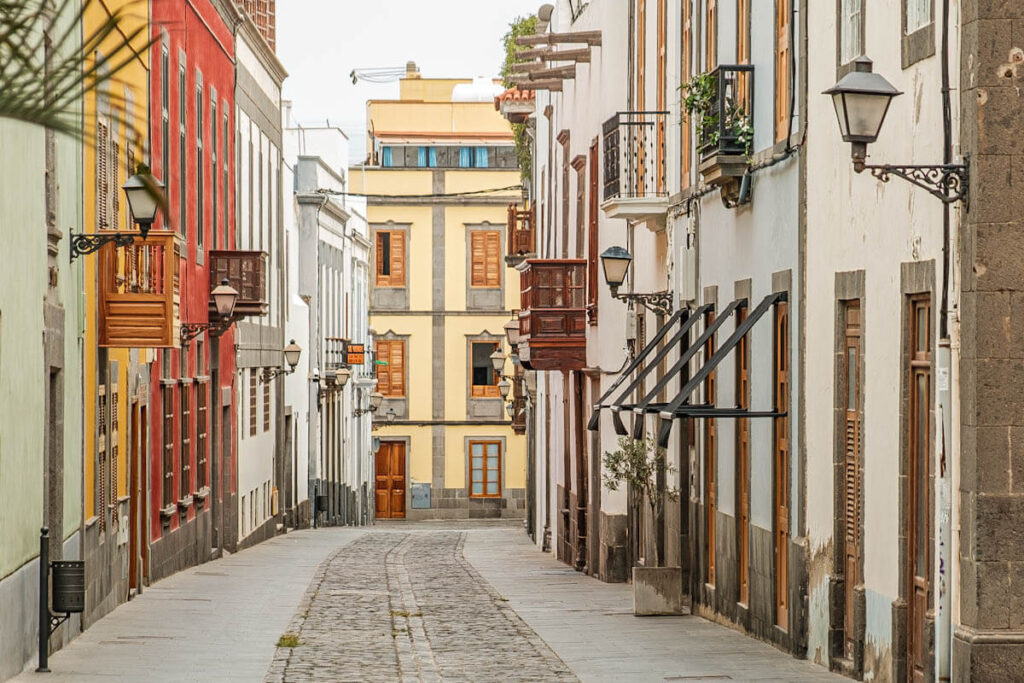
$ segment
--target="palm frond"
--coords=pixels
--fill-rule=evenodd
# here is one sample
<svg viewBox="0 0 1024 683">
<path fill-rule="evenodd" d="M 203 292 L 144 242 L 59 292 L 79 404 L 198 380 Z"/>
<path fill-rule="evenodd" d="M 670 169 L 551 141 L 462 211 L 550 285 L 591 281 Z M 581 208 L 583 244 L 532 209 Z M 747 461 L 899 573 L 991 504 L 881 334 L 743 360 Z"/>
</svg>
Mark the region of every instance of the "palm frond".
<svg viewBox="0 0 1024 683">
<path fill-rule="evenodd" d="M 53 3 L 60 0 L 0 0 L 0 117 L 37 125 L 81 139 L 88 138 L 81 121 L 81 104 L 85 95 L 117 81 L 120 73 L 148 50 L 152 43 L 145 21 L 128 31 L 123 30 L 128 15 L 124 5 L 108 13 L 105 6 L 100 10 L 107 16 L 86 34 L 81 33 L 84 17 L 91 7 L 101 4 L 100 0 L 84 0 L 73 14 L 59 20 Z M 107 99 L 117 98 L 111 87 Z"/>
</svg>

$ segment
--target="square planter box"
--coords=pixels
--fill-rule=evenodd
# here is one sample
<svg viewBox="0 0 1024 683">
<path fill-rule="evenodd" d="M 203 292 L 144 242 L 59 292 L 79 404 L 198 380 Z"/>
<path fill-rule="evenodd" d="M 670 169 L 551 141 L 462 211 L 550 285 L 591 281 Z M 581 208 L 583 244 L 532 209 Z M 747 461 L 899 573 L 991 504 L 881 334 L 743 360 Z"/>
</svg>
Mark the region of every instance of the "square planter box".
<svg viewBox="0 0 1024 683">
<path fill-rule="evenodd" d="M 634 598 L 634 616 L 683 615 L 682 576 L 681 567 L 634 567 L 632 571 Z"/>
<path fill-rule="evenodd" d="M 705 182 L 710 185 L 718 185 L 728 183 L 734 178 L 741 177 L 746 173 L 748 166 L 748 158 L 743 154 L 714 153 L 702 159 L 699 170 Z"/>
</svg>

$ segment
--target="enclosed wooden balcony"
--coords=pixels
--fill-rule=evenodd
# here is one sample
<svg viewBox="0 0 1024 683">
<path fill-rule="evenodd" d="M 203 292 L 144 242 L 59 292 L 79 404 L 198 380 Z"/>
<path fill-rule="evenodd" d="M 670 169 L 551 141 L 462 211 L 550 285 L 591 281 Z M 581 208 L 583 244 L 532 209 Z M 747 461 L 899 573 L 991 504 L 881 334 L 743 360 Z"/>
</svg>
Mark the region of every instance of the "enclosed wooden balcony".
<svg viewBox="0 0 1024 683">
<path fill-rule="evenodd" d="M 510 204 L 508 208 L 507 225 L 507 252 L 506 261 L 509 265 L 516 266 L 525 259 L 535 255 L 535 236 L 534 221 L 535 211 L 532 207 L 528 209 L 521 209 L 515 204 Z"/>
<path fill-rule="evenodd" d="M 587 262 L 583 260 L 559 260 L 527 259 L 519 267 L 521 274 L 521 309 L 518 316 L 520 336 L 518 347 L 519 356 L 524 368 L 538 370 L 579 370 L 586 366 L 586 282 Z"/>
<path fill-rule="evenodd" d="M 98 325 L 98 346 L 110 348 L 125 347 L 133 348 L 172 347 L 177 346 L 179 325 L 178 314 L 179 291 L 177 247 L 174 232 L 152 231 L 144 241 L 138 236 L 132 245 L 121 247 L 109 242 L 99 250 Z"/>
<path fill-rule="evenodd" d="M 226 279 L 231 287 L 239 292 L 234 311 L 234 317 L 257 316 L 266 315 L 269 309 L 267 290 L 267 254 L 261 251 L 211 250 L 210 255 L 210 291 Z M 216 306 L 211 295 L 209 302 L 209 314 L 216 317 Z"/>
</svg>

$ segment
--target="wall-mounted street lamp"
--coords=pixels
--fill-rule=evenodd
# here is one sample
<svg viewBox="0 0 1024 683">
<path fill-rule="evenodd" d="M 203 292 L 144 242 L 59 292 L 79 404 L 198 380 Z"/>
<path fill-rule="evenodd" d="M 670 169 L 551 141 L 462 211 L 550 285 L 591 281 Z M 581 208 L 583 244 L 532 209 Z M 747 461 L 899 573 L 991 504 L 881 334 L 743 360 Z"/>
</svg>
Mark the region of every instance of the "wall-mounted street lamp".
<svg viewBox="0 0 1024 683">
<path fill-rule="evenodd" d="M 266 383 L 279 376 L 290 374 L 294 371 L 298 363 L 302 349 L 296 343 L 293 338 L 288 345 L 284 347 L 283 352 L 284 358 L 289 368 L 265 368 L 261 378 L 261 383 Z"/>
<path fill-rule="evenodd" d="M 357 407 L 353 413 L 353 417 L 359 417 L 367 413 L 373 413 L 377 412 L 383 401 L 383 395 L 379 392 L 372 392 L 369 396 L 369 406 L 366 408 Z"/>
<path fill-rule="evenodd" d="M 876 141 L 893 97 L 903 94 L 879 74 L 873 73 L 871 59 L 862 56 L 854 61 L 854 69 L 831 88 L 822 93 L 832 97 L 843 140 L 851 143 L 854 169 L 858 174 L 866 170 L 883 182 L 888 182 L 891 176 L 900 177 L 924 189 L 948 205 L 961 200 L 965 206 L 969 205 L 969 163 L 962 164 L 922 165 L 871 165 L 866 163 L 867 145 Z"/>
<path fill-rule="evenodd" d="M 134 243 L 135 237 L 140 236 L 145 240 L 155 220 L 159 205 L 158 198 L 164 190 L 164 185 L 151 174 L 148 167 L 140 164 L 135 174 L 128 178 L 122 188 L 125 192 L 132 220 L 140 229 L 136 232 L 105 232 L 93 234 L 71 234 L 70 253 L 71 261 L 79 256 L 96 252 L 105 244 L 112 242 L 119 247 L 127 247 Z"/>
<path fill-rule="evenodd" d="M 617 291 L 623 283 L 630 264 L 632 260 L 631 254 L 624 248 L 617 246 L 612 246 L 605 250 L 600 256 L 606 281 L 614 298 L 627 302 L 637 302 L 657 314 L 668 316 L 673 312 L 672 294 L 668 291 L 652 293 L 627 293 L 621 294 Z"/>
<path fill-rule="evenodd" d="M 508 343 L 512 349 L 516 349 L 520 337 L 519 326 L 519 322 L 516 316 L 503 326 Z"/>
<path fill-rule="evenodd" d="M 238 291 L 231 287 L 227 279 L 223 279 L 220 284 L 212 290 L 211 294 L 214 300 L 215 306 L 219 320 L 214 322 L 198 323 L 182 323 L 180 329 L 180 336 L 182 344 L 186 345 L 195 337 L 204 331 L 208 331 L 213 336 L 221 336 L 234 322 L 233 317 L 235 305 L 239 295 Z"/>
<path fill-rule="evenodd" d="M 340 388 L 343 388 L 348 382 L 352 373 L 348 367 L 341 367 L 334 372 L 336 385 Z"/>
</svg>

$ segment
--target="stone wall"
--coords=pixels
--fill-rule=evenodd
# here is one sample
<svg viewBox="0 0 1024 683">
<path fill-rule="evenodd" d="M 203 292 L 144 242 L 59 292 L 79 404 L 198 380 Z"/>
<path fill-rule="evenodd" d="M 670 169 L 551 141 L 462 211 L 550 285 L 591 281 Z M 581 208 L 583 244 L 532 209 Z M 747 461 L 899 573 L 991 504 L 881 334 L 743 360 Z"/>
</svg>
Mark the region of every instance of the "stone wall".
<svg viewBox="0 0 1024 683">
<path fill-rule="evenodd" d="M 150 546 L 150 581 L 157 581 L 184 569 L 204 563 L 211 559 L 212 545 L 212 516 L 209 510 L 198 512 L 197 516 L 171 532 L 166 531 L 163 537 Z"/>
<path fill-rule="evenodd" d="M 960 89 L 962 152 L 971 156 L 971 210 L 961 214 L 962 340 L 960 390 L 961 409 L 960 498 L 960 622 L 954 633 L 954 680 L 1012 680 L 1024 667 L 1024 461 L 1018 443 L 1024 441 L 1024 402 L 1020 389 L 1024 382 L 1024 244 L 1021 239 L 1024 221 L 1024 142 L 1019 91 L 1024 74 L 1024 3 L 1001 0 L 963 0 Z"/>
</svg>

